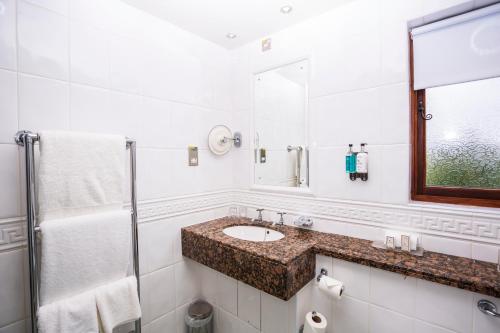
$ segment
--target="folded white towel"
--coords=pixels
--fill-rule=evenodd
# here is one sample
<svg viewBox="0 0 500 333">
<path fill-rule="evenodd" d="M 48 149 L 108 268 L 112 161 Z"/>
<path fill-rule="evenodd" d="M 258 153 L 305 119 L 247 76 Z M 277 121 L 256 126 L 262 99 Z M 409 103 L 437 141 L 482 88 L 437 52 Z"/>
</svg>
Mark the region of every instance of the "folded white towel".
<svg viewBox="0 0 500 333">
<path fill-rule="evenodd" d="M 94 291 L 90 291 L 56 302 L 42 306 L 38 309 L 38 325 L 40 333 L 95 333 L 99 332 L 99 327 L 95 295 Z"/>
<path fill-rule="evenodd" d="M 130 212 L 125 210 L 116 211 L 41 222 L 41 254 L 40 277 L 40 296 L 42 305 L 50 303 L 97 287 L 126 277 L 128 268 L 131 248 L 131 221 Z"/>
<path fill-rule="evenodd" d="M 136 320 L 141 317 L 141 310 L 137 290 L 137 281 L 134 275 L 109 284 L 96 289 L 96 298 L 97 306 L 102 326 L 104 333 L 112 333 L 113 329 L 118 326 Z"/>
<path fill-rule="evenodd" d="M 41 131 L 40 136 L 40 163 L 38 175 L 38 194 L 39 212 L 41 220 L 93 213 L 110 209 L 122 208 L 124 196 L 126 157 L 126 141 L 124 136 L 71 132 L 49 131 Z"/>
</svg>

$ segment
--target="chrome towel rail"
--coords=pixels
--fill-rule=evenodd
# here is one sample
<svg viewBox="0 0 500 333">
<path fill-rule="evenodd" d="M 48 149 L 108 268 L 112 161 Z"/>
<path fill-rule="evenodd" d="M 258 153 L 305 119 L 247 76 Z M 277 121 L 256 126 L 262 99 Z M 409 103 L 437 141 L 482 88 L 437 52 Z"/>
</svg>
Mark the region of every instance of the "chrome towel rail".
<svg viewBox="0 0 500 333">
<path fill-rule="evenodd" d="M 15 142 L 20 146 L 24 147 L 26 166 L 25 170 L 26 174 L 26 210 L 28 241 L 30 288 L 31 332 L 38 333 L 37 313 L 40 305 L 39 292 L 39 269 L 37 260 L 38 256 L 36 238 L 36 234 L 39 229 L 37 225 L 36 202 L 34 145 L 40 138 L 38 134 L 28 131 L 18 131 L 15 136 Z M 137 291 L 140 299 L 139 247 L 138 249 L 137 206 L 136 171 L 136 141 L 127 137 L 126 144 L 130 154 L 130 175 L 131 197 L 131 214 L 133 257 L 133 264 L 134 274 L 137 280 Z M 139 318 L 135 323 L 135 333 L 141 333 L 141 319 Z"/>
</svg>

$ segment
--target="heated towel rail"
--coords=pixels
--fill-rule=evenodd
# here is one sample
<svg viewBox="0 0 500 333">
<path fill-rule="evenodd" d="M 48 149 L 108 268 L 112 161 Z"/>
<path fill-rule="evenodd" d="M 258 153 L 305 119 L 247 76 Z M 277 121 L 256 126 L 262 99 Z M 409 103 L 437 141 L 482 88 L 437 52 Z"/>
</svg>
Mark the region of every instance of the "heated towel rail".
<svg viewBox="0 0 500 333">
<path fill-rule="evenodd" d="M 25 147 L 26 173 L 26 197 L 28 248 L 29 258 L 31 323 L 32 333 L 38 333 L 37 314 L 40 304 L 39 295 L 39 275 L 37 257 L 38 259 L 36 235 L 39 230 L 37 225 L 36 206 L 34 144 L 39 140 L 39 135 L 35 133 L 27 131 L 20 131 L 15 135 L 15 140 L 18 145 Z M 136 141 L 127 137 L 126 146 L 130 153 L 130 175 L 131 197 L 132 242 L 133 250 L 133 267 L 137 282 L 137 290 L 140 298 L 139 252 L 138 245 L 137 216 L 136 168 Z M 141 333 L 141 319 L 139 318 L 135 323 L 135 333 Z"/>
</svg>

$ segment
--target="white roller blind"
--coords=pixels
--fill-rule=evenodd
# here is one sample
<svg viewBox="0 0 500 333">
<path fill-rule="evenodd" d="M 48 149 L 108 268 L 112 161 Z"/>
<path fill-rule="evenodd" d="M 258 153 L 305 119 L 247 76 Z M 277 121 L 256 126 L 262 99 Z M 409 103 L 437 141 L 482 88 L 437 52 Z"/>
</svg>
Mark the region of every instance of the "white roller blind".
<svg viewBox="0 0 500 333">
<path fill-rule="evenodd" d="M 412 29 L 411 33 L 413 41 L 414 83 L 415 90 L 500 76 L 500 3 L 488 7 L 416 28 Z"/>
</svg>

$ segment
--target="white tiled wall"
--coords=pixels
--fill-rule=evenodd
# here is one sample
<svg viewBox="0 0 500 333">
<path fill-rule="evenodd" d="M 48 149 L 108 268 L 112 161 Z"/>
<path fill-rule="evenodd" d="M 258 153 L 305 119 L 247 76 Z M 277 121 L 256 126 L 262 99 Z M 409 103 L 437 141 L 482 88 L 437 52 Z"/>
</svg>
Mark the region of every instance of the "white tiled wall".
<svg viewBox="0 0 500 333">
<path fill-rule="evenodd" d="M 261 52 L 259 40 L 233 51 L 238 64 L 235 106 L 242 118 L 252 119 L 252 74 L 302 58 L 310 58 L 311 69 L 309 98 L 311 157 L 311 193 L 320 200 L 297 199 L 290 195 L 256 195 L 248 201 L 245 196 L 253 196 L 252 192 L 243 191 L 241 203 L 247 205 L 250 213 L 257 207 L 266 207 L 269 211 L 266 217 L 276 221 L 275 212 L 287 208 L 299 213 L 316 213 L 314 229 L 368 239 L 382 239 L 384 228 L 377 224 L 378 220 L 358 222 L 344 200 L 356 202 L 354 210 L 373 204 L 386 204 L 388 216 L 411 205 L 409 194 L 410 156 L 408 46 L 407 21 L 419 17 L 425 17 L 421 22 L 433 20 L 431 13 L 454 6 L 448 13 L 456 13 L 493 2 L 454 0 L 429 1 L 425 0 L 357 0 L 322 15 L 269 36 L 272 40 L 272 51 Z M 313 289 L 311 306 L 322 312 L 330 319 L 329 332 L 341 333 L 384 332 L 479 332 L 486 324 L 490 332 L 500 331 L 500 324 L 479 313 L 475 305 L 482 296 L 476 294 L 362 266 L 322 257 L 333 269 L 334 275 L 348 282 L 345 298 L 339 302 L 328 302 Z M 425 217 L 430 211 L 414 212 L 421 225 L 429 227 L 422 236 L 422 245 L 428 250 L 493 262 L 498 262 L 498 231 L 485 244 L 472 237 L 443 237 L 447 223 L 456 218 L 444 214 L 439 217 L 440 207 L 433 207 L 432 218 Z M 358 144 L 367 141 L 370 161 L 370 179 L 366 182 L 351 182 L 344 172 L 344 157 L 349 143 Z M 245 190 L 250 189 L 253 183 L 252 173 L 246 175 L 235 174 L 235 187 Z M 457 224 L 468 225 L 475 221 L 476 210 L 460 207 L 465 216 L 457 219 Z M 240 168 L 252 164 L 252 145 L 247 152 L 240 151 L 236 166 Z M 406 211 L 401 222 L 401 228 L 410 226 L 412 213 Z M 252 137 L 253 124 L 249 125 L 247 137 Z M 498 211 L 491 210 L 492 216 L 500 218 Z M 332 202 L 330 211 L 325 201 Z M 379 213 L 384 217 L 384 209 L 380 208 Z M 388 223 L 398 227 L 398 221 Z M 345 214 L 335 214 L 343 209 Z M 323 204 L 325 209 L 316 209 Z"/>
<path fill-rule="evenodd" d="M 138 189 L 140 201 L 228 189 L 232 186 L 232 155 L 217 158 L 208 152 L 205 139 L 211 126 L 222 123 L 232 126 L 232 100 L 230 79 L 231 57 L 226 50 L 117 0 L 0 0 L 0 222 L 3 228 L 0 234 L 0 244 L 18 236 L 19 228 L 8 224 L 24 214 L 23 197 L 24 176 L 21 169 L 23 157 L 12 139 L 18 129 L 37 131 L 51 129 L 124 134 L 138 141 Z M 139 224 L 139 229 L 142 279 L 143 323 L 148 332 L 174 332 L 168 328 L 176 326 L 176 312 L 199 294 L 199 283 L 190 262 L 182 259 L 180 247 L 180 226 L 212 219 L 221 214 L 209 211 Z M 0 253 L 0 333 L 25 332 L 28 303 L 25 299 L 27 278 L 24 248 Z M 200 167 L 187 166 L 187 144 L 200 146 Z"/>
<path fill-rule="evenodd" d="M 310 59 L 311 174 L 312 192 L 322 198 L 388 203 L 403 207 L 408 204 L 409 144 L 407 83 L 408 79 L 406 21 L 417 16 L 431 21 L 433 11 L 459 4 L 462 0 L 357 0 L 318 17 L 273 35 L 273 50 L 262 55 L 257 41 L 234 51 L 227 51 L 117 0 L 0 0 L 0 185 L 0 223 L 7 225 L 23 214 L 22 159 L 11 137 L 19 129 L 57 129 L 119 133 L 138 139 L 138 188 L 140 201 L 233 188 L 247 189 L 251 182 L 251 73 L 305 57 Z M 347 282 L 346 296 L 339 303 L 326 300 L 310 285 L 286 303 L 182 257 L 180 247 L 180 227 L 225 215 L 227 208 L 148 221 L 139 225 L 144 330 L 149 333 L 182 331 L 184 315 L 190 300 L 201 296 L 214 303 L 217 333 L 294 332 L 312 306 L 329 317 L 331 333 L 388 332 L 498 332 L 498 322 L 478 312 L 474 304 L 483 296 L 327 258 L 318 258 L 321 264 L 331 267 L 333 274 Z M 0 252 L 0 333 L 25 332 L 28 311 L 26 257 L 24 248 Z M 426 249 L 496 262 L 498 245 L 425 235 L 423 241 Z M 357 143 L 367 141 L 370 155 L 370 180 L 366 183 L 348 181 L 343 170 L 343 159 L 347 143 Z M 205 137 L 211 127 L 220 122 L 244 133 L 243 147 L 218 159 L 208 152 Z M 361 224 L 324 219 L 315 222 L 318 229 L 365 238 L 376 238 L 381 229 Z M 192 169 L 186 166 L 188 143 L 200 146 L 200 166 Z M 12 226 L 3 237 L 18 237 L 18 230 Z"/>
<path fill-rule="evenodd" d="M 489 299 L 499 305 L 500 300 L 467 291 L 372 268 L 322 256 L 317 256 L 317 269 L 326 268 L 331 276 L 344 282 L 345 290 L 343 298 L 339 300 L 325 301 L 325 296 L 320 292 L 314 293 L 313 305 L 328 318 L 329 323 L 327 331 L 331 333 L 354 333 L 411 332 L 415 333 L 476 332 L 497 332 L 500 324 L 492 320 L 477 310 L 476 304 L 479 299 Z M 318 289 L 314 285 L 310 288 Z"/>
<path fill-rule="evenodd" d="M 326 268 L 329 275 L 344 282 L 345 291 L 341 300 L 332 300 L 321 292 L 314 281 L 305 286 L 296 296 L 286 302 L 239 282 L 237 287 L 227 285 L 225 290 L 217 289 L 212 297 L 206 296 L 208 285 L 202 288 L 201 297 L 211 302 L 216 307 L 215 326 L 218 332 L 222 333 L 251 332 L 274 333 L 296 333 L 304 321 L 305 313 L 313 310 L 322 313 L 328 320 L 327 333 L 384 333 L 388 332 L 427 333 L 495 333 L 500 327 L 498 321 L 479 312 L 476 306 L 477 300 L 488 299 L 499 305 L 500 300 L 460 289 L 417 279 L 328 257 L 317 255 L 316 260 L 316 269 Z M 201 280 L 226 279 L 230 278 L 203 266 L 199 265 L 202 271 Z M 222 302 L 227 303 L 230 298 L 233 305 L 229 308 L 223 306 Z M 220 302 L 222 292 L 224 301 Z"/>
<path fill-rule="evenodd" d="M 410 132 L 409 101 L 408 20 L 427 16 L 431 13 L 456 5 L 462 11 L 484 3 L 462 0 L 441 0 L 437 1 L 417 0 L 356 0 L 348 3 L 324 14 L 288 28 L 269 36 L 272 40 L 272 51 L 262 52 L 259 40 L 232 51 L 237 60 L 238 68 L 235 108 L 243 113 L 252 114 L 252 75 L 268 68 L 282 65 L 301 58 L 310 58 L 309 100 L 311 157 L 311 188 L 314 195 L 324 198 L 405 205 L 409 203 Z M 370 179 L 366 182 L 351 182 L 346 175 L 344 159 L 349 143 L 353 143 L 358 151 L 360 142 L 368 143 Z M 238 186 L 249 188 L 253 182 L 250 176 L 240 180 Z M 250 164 L 253 155 L 249 152 L 245 155 Z M 247 136 L 252 137 L 252 126 Z"/>
</svg>

